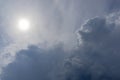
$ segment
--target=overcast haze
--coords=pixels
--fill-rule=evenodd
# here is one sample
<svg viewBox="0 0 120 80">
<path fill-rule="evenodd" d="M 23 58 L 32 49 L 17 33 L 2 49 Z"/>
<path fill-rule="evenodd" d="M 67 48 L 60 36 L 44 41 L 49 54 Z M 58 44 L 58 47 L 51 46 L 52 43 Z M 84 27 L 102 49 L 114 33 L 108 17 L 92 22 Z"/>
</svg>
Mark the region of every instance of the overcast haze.
<svg viewBox="0 0 120 80">
<path fill-rule="evenodd" d="M 0 0 L 0 80 L 120 80 L 120 68 L 119 70 L 120 64 L 119 65 L 120 58 L 120 36 L 119 38 L 120 30 L 120 11 L 119 13 L 120 5 L 120 0 Z M 23 30 L 27 25 L 29 29 Z M 18 24 L 23 22 L 22 27 Z M 25 23 L 23 19 L 26 19 Z M 29 27 L 27 23 L 27 22 L 29 23 Z"/>
</svg>

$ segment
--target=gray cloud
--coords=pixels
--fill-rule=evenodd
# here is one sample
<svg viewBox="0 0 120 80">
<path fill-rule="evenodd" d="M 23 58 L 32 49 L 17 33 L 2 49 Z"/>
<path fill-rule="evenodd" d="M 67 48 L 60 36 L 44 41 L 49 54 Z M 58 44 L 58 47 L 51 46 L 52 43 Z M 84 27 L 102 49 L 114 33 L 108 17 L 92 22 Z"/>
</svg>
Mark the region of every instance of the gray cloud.
<svg viewBox="0 0 120 80">
<path fill-rule="evenodd" d="M 120 32 L 120 27 L 119 29 L 120 24 L 117 22 L 119 22 L 119 18 L 120 14 L 118 13 L 114 14 L 113 13 L 111 18 L 111 16 L 100 18 L 102 17 L 97 17 L 89 20 L 84 24 L 78 32 L 81 45 L 80 46 L 78 51 L 72 53 L 74 54 L 67 60 L 65 65 L 66 67 L 66 80 L 119 80 L 120 78 L 119 76 L 120 72 L 120 68 L 119 70 L 120 64 L 119 66 L 120 51 L 119 46 L 120 48 L 120 40 L 119 36 Z"/>
<path fill-rule="evenodd" d="M 65 52 L 63 50 L 61 46 L 57 46 L 56 48 L 48 50 L 41 49 L 36 46 L 28 46 L 30 47 L 26 50 L 21 50 L 16 56 L 16 57 L 15 61 L 7 66 L 1 76 L 1 79 L 4 80 L 22 80 L 20 79 L 25 80 L 41 80 L 39 79 L 46 80 L 55 80 L 55 78 L 58 74 L 59 70 L 60 72 L 60 68 L 63 64 L 63 61 L 65 56 Z M 57 70 L 57 74 L 56 72 Z"/>
<path fill-rule="evenodd" d="M 0 72 L 2 68 L 6 66 L 13 61 L 16 55 L 16 52 L 20 51 L 21 49 L 25 49 L 30 45 L 35 45 L 43 47 L 48 49 L 55 45 L 59 43 L 63 43 L 64 46 L 63 46 L 66 51 L 68 50 L 75 49 L 73 48 L 77 46 L 76 34 L 74 34 L 77 28 L 81 25 L 83 21 L 97 15 L 102 15 L 106 13 L 106 5 L 105 0 L 95 1 L 97 0 L 90 0 L 92 1 L 86 0 L 33 0 L 16 0 L 0 0 L 0 18 L 1 16 L 0 24 L 0 32 L 5 32 L 0 34 L 5 36 L 2 37 L 2 39 L 0 39 L 2 47 L 0 51 L 0 64 L 1 62 L 0 68 Z M 16 24 L 20 17 L 24 17 L 29 19 L 32 25 L 31 26 L 31 30 L 26 34 L 23 33 L 18 30 Z M 9 57 L 3 57 L 7 55 L 9 55 Z M 97 5 L 99 7 L 94 7 Z"/>
<path fill-rule="evenodd" d="M 114 4 L 106 4 L 110 2 L 107 0 L 33 0 L 28 0 L 19 0 L 21 1 L 12 0 L 6 1 L 8 0 L 0 0 L 5 4 L 0 7 L 1 15 L 5 19 L 1 26 L 5 28 L 5 35 L 4 39 L 10 40 L 6 45 L 6 41 L 4 46 L 6 47 L 2 46 L 4 49 L 1 48 L 0 61 L 0 72 L 2 68 L 6 68 L 3 74 L 3 79 L 7 80 L 11 78 L 12 79 L 16 79 L 18 75 L 16 74 L 15 70 L 23 69 L 26 69 L 26 66 L 29 66 L 33 65 L 29 62 L 28 58 L 32 58 L 31 61 L 33 61 L 32 63 L 34 63 L 35 67 L 40 67 L 39 63 L 43 65 L 43 62 L 39 62 L 40 61 L 38 58 L 38 64 L 36 61 L 36 64 L 34 60 L 42 55 L 44 58 L 43 60 L 50 60 L 46 58 L 49 55 L 44 55 L 44 53 L 51 53 L 50 57 L 51 58 L 53 58 L 53 62 L 54 63 L 55 60 L 58 64 L 61 59 L 57 61 L 56 60 L 52 55 L 56 55 L 57 57 L 55 58 L 58 58 L 57 54 L 51 54 L 59 52 L 62 53 L 65 51 L 61 50 L 60 51 L 55 48 L 55 50 L 51 51 L 48 49 L 59 43 L 61 43 L 65 46 L 63 46 L 66 50 L 70 49 L 71 50 L 70 54 L 68 52 L 70 51 L 64 53 L 69 55 L 74 54 L 69 58 L 65 60 L 65 68 L 63 72 L 61 69 L 62 75 L 63 76 L 65 76 L 67 80 L 77 80 L 82 79 L 86 80 L 90 78 L 94 80 L 102 78 L 106 78 L 110 80 L 111 76 L 115 79 L 119 79 L 119 71 L 117 67 L 119 67 L 118 60 L 119 62 L 119 54 L 118 56 L 119 50 L 119 14 L 112 14 L 107 17 L 103 17 L 101 18 L 97 17 L 93 19 L 90 18 L 103 15 L 110 11 L 114 11 L 116 5 L 115 4 L 117 4 L 117 9 L 119 9 L 119 4 L 118 6 L 119 1 L 115 0 Z M 14 21 L 14 19 L 18 16 L 26 16 L 30 18 L 33 22 L 35 24 L 33 29 L 31 30 L 33 31 L 28 34 L 31 36 L 25 35 L 21 35 L 21 32 L 18 36 L 16 33 L 17 31 L 13 29 Z M 79 36 L 79 40 L 81 45 L 79 45 L 79 50 L 74 50 L 74 46 L 75 48 L 77 44 L 76 39 L 76 37 L 74 33 L 76 30 L 86 19 L 91 19 L 89 20 L 84 24 L 78 32 Z M 54 68 L 52 64 L 45 62 L 45 66 L 46 66 L 50 65 L 50 69 L 46 71 L 44 72 L 43 70 L 43 73 L 47 74 L 50 70 Z M 27 48 L 31 44 L 36 46 L 36 48 L 33 47 L 26 50 L 22 50 Z M 41 50 L 44 52 L 38 51 L 38 46 L 42 47 L 42 49 L 45 48 L 46 50 Z M 48 79 L 44 77 L 47 77 L 42 75 L 38 78 L 42 79 Z M 55 70 L 53 70 L 52 74 L 59 73 L 59 71 Z M 21 70 L 20 75 L 22 76 L 22 73 L 28 74 L 23 70 Z M 36 68 L 33 69 L 34 74 L 38 74 L 37 73 L 36 70 L 38 69 Z M 29 69 L 28 67 L 28 72 L 32 72 L 32 67 L 30 67 Z M 27 78 L 25 77 L 30 78 L 27 75 L 23 75 L 24 76 L 23 79 Z M 29 57 L 24 59 L 20 59 L 24 57 L 22 56 L 27 56 Z M 31 53 L 31 55 L 35 56 L 35 58 L 31 56 L 26 53 Z M 50 46 L 51 47 L 47 48 L 43 46 L 50 45 Z M 114 7 L 111 9 L 108 7 L 112 5 Z M 18 65 L 22 65 L 24 66 L 23 67 L 16 66 L 16 64 Z M 46 69 L 46 67 L 42 68 L 38 71 L 42 71 L 42 69 Z M 36 53 L 35 55 L 32 54 L 32 50 Z M 21 62 L 26 62 L 23 64 L 19 62 Z M 2 43 L 6 40 L 2 40 L 4 41 L 0 43 Z M 39 52 L 41 55 L 38 55 Z M 33 78 L 36 76 L 32 76 Z M 2 28 L 1 31 L 3 30 Z M 17 57 L 16 59 L 14 58 Z"/>
<path fill-rule="evenodd" d="M 16 58 L 14 61 L 5 68 L 1 76 L 1 80 L 24 80 L 28 79 L 31 80 L 35 79 L 37 80 L 41 79 L 46 80 L 119 80 L 120 69 L 119 68 L 120 66 L 119 61 L 120 53 L 119 55 L 120 49 L 119 50 L 120 44 L 120 37 L 119 39 L 120 30 L 119 26 L 120 26 L 119 20 L 120 13 L 114 13 L 110 15 L 105 17 L 98 17 L 91 19 L 89 19 L 86 23 L 82 25 L 80 29 L 78 30 L 79 40 L 81 44 L 79 46 L 75 51 L 75 49 L 70 52 L 65 52 L 63 48 L 63 45 L 58 45 L 52 48 L 47 50 L 45 49 L 39 48 L 36 46 L 31 46 L 26 50 L 22 50 L 17 53 Z"/>
<path fill-rule="evenodd" d="M 120 1 L 118 0 L 107 0 L 109 1 L 108 4 L 108 11 L 111 12 L 115 11 L 113 12 L 118 11 L 119 11 L 120 7 L 119 3 L 120 5 Z"/>
</svg>

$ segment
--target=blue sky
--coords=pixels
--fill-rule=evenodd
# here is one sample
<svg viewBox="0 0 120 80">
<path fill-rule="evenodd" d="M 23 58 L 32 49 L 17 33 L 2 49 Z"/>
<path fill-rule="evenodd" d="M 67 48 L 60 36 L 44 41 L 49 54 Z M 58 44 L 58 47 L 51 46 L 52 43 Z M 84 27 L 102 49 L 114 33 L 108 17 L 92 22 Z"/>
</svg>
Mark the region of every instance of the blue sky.
<svg viewBox="0 0 120 80">
<path fill-rule="evenodd" d="M 120 11 L 119 13 L 120 5 L 119 7 L 120 1 L 118 0 L 0 0 L 0 79 L 3 80 L 105 80 L 120 80 L 119 74 L 120 74 L 119 56 L 120 58 L 119 52 L 120 42 L 119 44 L 120 37 L 119 39 L 120 27 L 119 29 L 120 23 Z M 30 22 L 30 29 L 24 32 L 19 30 L 17 23 L 20 18 L 27 18 Z"/>
</svg>

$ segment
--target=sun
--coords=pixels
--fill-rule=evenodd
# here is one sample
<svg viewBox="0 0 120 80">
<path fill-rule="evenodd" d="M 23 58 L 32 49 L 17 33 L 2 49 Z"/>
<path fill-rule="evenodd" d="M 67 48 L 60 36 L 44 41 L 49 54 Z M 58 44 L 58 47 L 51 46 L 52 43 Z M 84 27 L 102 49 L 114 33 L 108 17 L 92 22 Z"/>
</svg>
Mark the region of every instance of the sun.
<svg viewBox="0 0 120 80">
<path fill-rule="evenodd" d="M 18 20 L 18 29 L 22 31 L 28 31 L 30 27 L 30 23 L 28 19 L 24 18 L 22 18 Z"/>
</svg>

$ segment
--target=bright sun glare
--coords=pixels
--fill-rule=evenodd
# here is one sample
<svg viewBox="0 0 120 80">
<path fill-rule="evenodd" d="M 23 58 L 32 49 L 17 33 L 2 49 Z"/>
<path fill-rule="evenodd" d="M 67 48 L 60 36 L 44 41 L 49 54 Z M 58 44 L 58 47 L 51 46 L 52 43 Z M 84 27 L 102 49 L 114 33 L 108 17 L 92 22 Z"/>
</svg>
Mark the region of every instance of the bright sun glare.
<svg viewBox="0 0 120 80">
<path fill-rule="evenodd" d="M 30 24 L 29 20 L 28 20 L 24 18 L 20 19 L 18 22 L 18 26 L 19 30 L 24 31 L 25 31 L 29 30 L 30 26 Z"/>
</svg>

